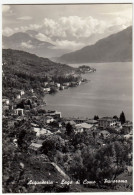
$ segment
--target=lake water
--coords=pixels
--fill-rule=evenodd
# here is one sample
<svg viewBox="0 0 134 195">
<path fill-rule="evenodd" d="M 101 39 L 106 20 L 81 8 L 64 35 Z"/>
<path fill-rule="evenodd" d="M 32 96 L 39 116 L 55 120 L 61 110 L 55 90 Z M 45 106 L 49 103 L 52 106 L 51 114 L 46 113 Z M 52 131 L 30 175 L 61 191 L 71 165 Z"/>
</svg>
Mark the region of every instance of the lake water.
<svg viewBox="0 0 134 195">
<path fill-rule="evenodd" d="M 48 95 L 44 98 L 47 104 L 46 109 L 54 109 L 62 112 L 62 116 L 67 117 L 78 117 L 91 118 L 95 115 L 98 115 L 99 117 L 108 116 L 112 116 L 117 115 L 118 117 L 123 110 L 125 115 L 128 120 L 132 120 L 132 63 L 128 62 L 121 62 L 119 63 L 97 63 L 85 64 L 95 68 L 96 68 L 96 72 L 82 75 L 84 79 L 85 78 L 89 80 L 88 83 L 84 83 L 77 87 L 71 88 L 61 91 L 54 95 Z M 81 66 L 79 65 L 71 64 L 71 66 L 76 67 Z"/>
</svg>

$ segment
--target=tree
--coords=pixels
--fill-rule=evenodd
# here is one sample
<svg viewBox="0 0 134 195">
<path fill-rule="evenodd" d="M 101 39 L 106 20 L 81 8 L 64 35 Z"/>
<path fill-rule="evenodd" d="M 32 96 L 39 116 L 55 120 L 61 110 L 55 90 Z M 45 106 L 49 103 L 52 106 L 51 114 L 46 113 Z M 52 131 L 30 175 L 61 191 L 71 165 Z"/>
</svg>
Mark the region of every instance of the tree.
<svg viewBox="0 0 134 195">
<path fill-rule="evenodd" d="M 122 112 L 120 115 L 120 118 L 121 124 L 124 124 L 126 121 L 125 115 L 123 111 Z"/>
<path fill-rule="evenodd" d="M 67 123 L 66 128 L 66 133 L 69 137 L 74 131 L 72 125 L 69 123 Z"/>
<path fill-rule="evenodd" d="M 113 119 L 119 120 L 118 119 L 118 118 L 115 114 L 113 117 Z"/>
<path fill-rule="evenodd" d="M 55 94 L 57 91 L 55 87 L 51 87 L 49 94 L 50 93 L 51 94 Z"/>
<path fill-rule="evenodd" d="M 99 118 L 96 114 L 94 117 L 94 120 L 98 120 Z"/>
</svg>

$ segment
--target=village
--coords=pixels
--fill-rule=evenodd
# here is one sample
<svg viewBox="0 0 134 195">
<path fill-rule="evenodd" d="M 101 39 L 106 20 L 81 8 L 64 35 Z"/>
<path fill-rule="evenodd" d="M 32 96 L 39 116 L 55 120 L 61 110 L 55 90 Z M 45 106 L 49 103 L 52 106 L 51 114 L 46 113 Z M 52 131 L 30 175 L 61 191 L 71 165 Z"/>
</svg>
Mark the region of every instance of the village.
<svg viewBox="0 0 134 195">
<path fill-rule="evenodd" d="M 89 119 L 90 118 L 83 119 L 85 118 L 63 118 L 61 112 L 54 110 L 46 110 L 44 101 L 38 99 L 35 94 L 33 89 L 30 89 L 29 91 L 31 95 L 27 95 L 24 90 L 19 90 L 14 101 L 10 101 L 7 97 L 3 97 L 2 101 L 3 105 L 3 121 L 7 121 L 7 129 L 11 129 L 15 128 L 17 130 L 18 127 L 22 126 L 26 121 L 30 121 L 30 129 L 25 130 L 28 131 L 33 132 L 33 139 L 29 142 L 27 150 L 28 154 L 35 155 L 37 159 L 39 155 L 40 157 L 42 145 L 45 139 L 49 137 L 54 136 L 53 137 L 58 135 L 65 143 L 69 142 L 70 136 L 79 134 L 86 132 L 89 137 L 94 140 L 94 147 L 98 148 L 106 145 L 113 142 L 111 140 L 124 140 L 124 143 L 132 142 L 132 122 L 126 121 L 122 124 L 120 120 L 116 117 L 106 117 L 98 118 L 100 117 Z M 128 157 L 129 161 L 127 167 L 130 172 L 132 172 L 132 152 L 131 149 L 129 154 L 128 152 Z M 14 147 L 18 147 L 18 139 L 16 135 L 14 135 L 11 140 Z M 51 88 L 47 87 L 48 83 L 46 83 L 46 87 L 44 91 L 48 93 Z M 57 82 L 57 88 L 62 87 Z M 77 147 L 81 147 L 81 143 L 78 143 Z M 48 157 L 45 157 L 46 161 L 49 162 Z M 66 87 L 69 85 L 66 83 Z"/>
<path fill-rule="evenodd" d="M 84 170 L 83 173 L 79 170 L 86 166 L 88 170 L 90 166 L 83 161 L 94 154 L 93 159 L 97 158 L 96 154 L 105 151 L 106 158 L 110 158 L 111 163 L 107 164 L 108 167 L 111 171 L 111 165 L 114 170 L 117 179 L 122 174 L 121 179 L 131 180 L 132 174 L 132 140 L 133 134 L 132 129 L 133 125 L 131 121 L 126 120 L 123 111 L 119 117 L 115 116 L 105 116 L 100 118 L 97 116 L 83 118 L 67 117 L 63 117 L 61 112 L 57 110 L 47 110 L 46 107 L 45 96 L 53 94 L 61 90 L 66 90 L 70 87 L 76 87 L 87 82 L 87 80 L 73 73 L 62 77 L 58 77 L 50 78 L 41 84 L 41 88 L 42 94 L 33 88 L 27 89 L 8 88 L 7 91 L 10 91 L 11 96 L 2 96 L 3 138 L 4 146 L 8 143 L 7 148 L 11 149 L 16 152 L 10 156 L 14 157 L 17 153 L 18 157 L 19 168 L 17 168 L 18 174 L 22 174 L 21 170 L 26 170 L 23 177 L 28 178 L 28 182 L 32 181 L 37 173 L 39 180 L 46 178 L 54 180 L 52 173 L 54 169 L 57 175 L 55 180 L 59 179 L 59 184 L 64 178 L 68 181 L 76 181 L 76 179 L 80 179 L 81 183 L 86 180 L 85 175 L 87 172 L 89 177 L 97 173 Z M 3 155 L 6 164 L 5 172 L 9 175 L 8 171 L 11 171 L 11 159 L 7 160 L 7 151 Z M 108 147 L 115 151 L 110 154 L 111 156 L 107 153 Z M 89 71 L 85 66 L 80 71 L 82 72 Z M 96 163 L 98 163 L 104 159 L 100 156 Z M 65 191 L 70 190 L 70 187 L 66 189 L 66 184 L 63 185 Z M 131 182 L 128 182 L 127 186 L 131 189 Z M 120 158 L 120 162 L 119 164 L 118 155 L 122 155 L 124 153 Z M 6 76 L 3 72 L 3 78 L 7 80 Z M 20 159 L 20 153 L 22 157 L 25 156 L 25 159 Z M 120 147 L 120 154 L 119 154 L 118 147 Z M 17 182 L 19 182 L 20 175 L 18 178 Z M 97 175 L 92 177 L 98 178 Z M 101 184 L 103 189 L 104 185 L 105 184 Z M 34 169 L 36 170 L 36 174 L 34 173 Z M 49 173 L 47 170 L 49 166 Z M 102 178 L 103 181 L 106 178 Z M 68 183 L 67 186 L 71 186 Z M 14 175 L 15 170 L 12 174 Z M 5 184 L 7 186 L 6 181 Z"/>
</svg>

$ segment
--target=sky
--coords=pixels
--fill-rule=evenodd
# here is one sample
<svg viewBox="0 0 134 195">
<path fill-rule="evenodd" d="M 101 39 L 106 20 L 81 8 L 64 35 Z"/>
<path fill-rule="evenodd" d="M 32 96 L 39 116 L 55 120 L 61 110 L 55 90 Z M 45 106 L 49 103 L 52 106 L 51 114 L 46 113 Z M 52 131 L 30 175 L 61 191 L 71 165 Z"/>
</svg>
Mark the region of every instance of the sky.
<svg viewBox="0 0 134 195">
<path fill-rule="evenodd" d="M 132 24 L 132 4 L 91 4 L 51 5 L 15 5 L 2 5 L 2 31 L 3 35 L 8 36 L 18 32 L 25 32 L 28 30 L 32 30 L 37 31 L 35 38 L 40 40 L 49 42 L 53 44 L 55 48 L 62 49 L 69 49 L 74 50 L 79 49 L 87 45 L 93 44 L 98 40 L 105 37 L 109 36 L 109 35 L 120 31 L 126 28 Z"/>
</svg>

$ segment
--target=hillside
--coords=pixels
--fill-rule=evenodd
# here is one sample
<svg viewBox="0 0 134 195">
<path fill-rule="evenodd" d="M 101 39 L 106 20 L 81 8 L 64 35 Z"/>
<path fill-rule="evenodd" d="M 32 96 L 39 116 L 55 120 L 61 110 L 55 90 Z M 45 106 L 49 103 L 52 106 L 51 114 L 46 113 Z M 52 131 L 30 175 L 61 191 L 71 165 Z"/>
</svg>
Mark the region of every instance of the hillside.
<svg viewBox="0 0 134 195">
<path fill-rule="evenodd" d="M 74 52 L 69 53 L 62 55 L 59 59 L 58 57 L 57 61 L 68 63 L 80 63 L 97 62 L 95 63 L 104 62 L 119 62 L 132 61 L 132 28 L 131 26 L 126 29 L 122 31 L 115 34 L 111 35 L 96 42 L 96 44 L 88 46 Z"/>
<path fill-rule="evenodd" d="M 45 76 L 50 76 L 56 74 L 56 75 L 65 74 L 70 72 L 74 69 L 73 68 L 67 65 L 53 62 L 46 58 L 39 57 L 33 54 L 22 51 L 9 49 L 3 49 L 2 58 L 2 60 L 5 65 L 4 67 L 6 68 L 7 66 L 8 70 L 13 69 L 19 71 L 24 72 L 38 76 L 42 77 Z"/>
<path fill-rule="evenodd" d="M 35 54 L 41 57 L 45 57 L 52 58 L 50 57 L 60 56 L 69 51 L 67 50 L 59 49 L 55 49 L 55 46 L 49 42 L 41 41 L 35 37 L 38 35 L 38 32 L 30 30 L 29 30 L 25 32 L 26 33 L 22 32 L 14 33 L 14 34 L 8 37 L 6 36 L 2 36 L 2 48 L 5 49 L 9 49 L 20 50 Z"/>
<path fill-rule="evenodd" d="M 43 88 L 44 86 L 44 82 L 49 81 L 51 81 L 52 77 L 57 77 L 62 75 L 64 78 L 64 75 L 71 73 L 75 70 L 74 69 L 65 64 L 55 63 L 46 58 L 42 58 L 32 54 L 22 51 L 7 49 L 3 49 L 2 58 L 3 65 L 2 70 L 3 68 L 3 80 L 2 84 L 3 88 L 2 92 L 3 96 L 5 96 L 11 99 L 15 97 L 16 97 L 17 91 L 21 89 L 25 90 L 26 92 L 30 90 L 29 89 L 33 88 L 35 92 L 38 97 L 41 98 L 41 96 L 44 96 Z"/>
</svg>

